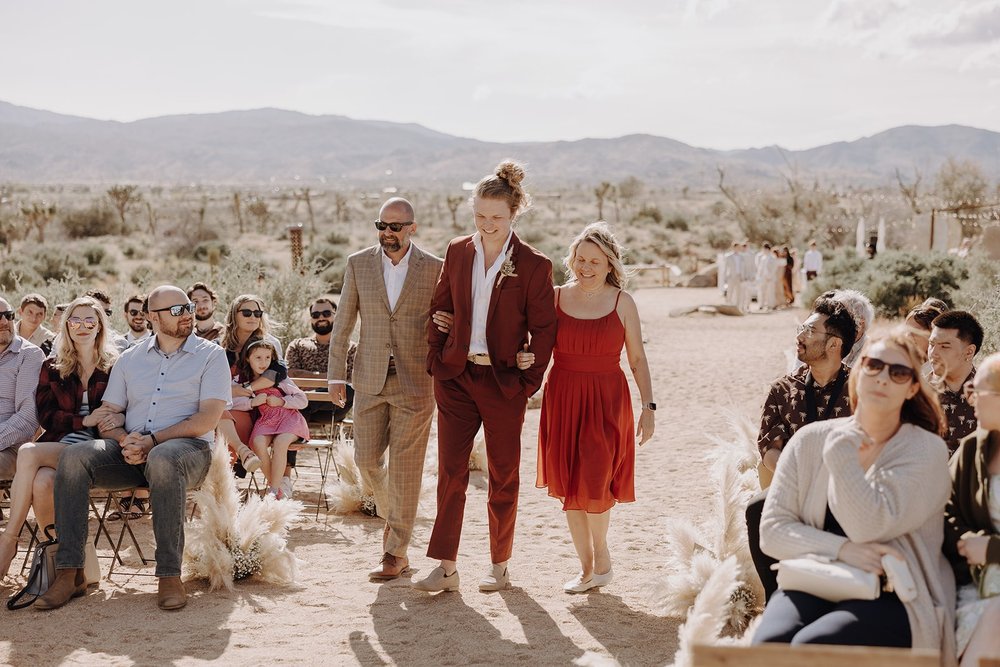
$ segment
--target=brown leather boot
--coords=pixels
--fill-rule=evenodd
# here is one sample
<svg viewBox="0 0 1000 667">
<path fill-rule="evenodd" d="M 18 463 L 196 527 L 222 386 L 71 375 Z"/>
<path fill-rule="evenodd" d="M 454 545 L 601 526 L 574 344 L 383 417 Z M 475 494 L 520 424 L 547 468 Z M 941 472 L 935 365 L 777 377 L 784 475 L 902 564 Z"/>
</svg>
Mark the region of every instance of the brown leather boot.
<svg viewBox="0 0 1000 667">
<path fill-rule="evenodd" d="M 160 577 L 158 580 L 158 605 L 160 609 L 167 610 L 177 610 L 183 608 L 187 602 L 187 597 L 186 592 L 179 576 L 172 577 Z"/>
<path fill-rule="evenodd" d="M 79 568 L 57 569 L 56 577 L 45 593 L 36 600 L 33 606 L 37 610 L 51 610 L 64 606 L 73 598 L 84 595 L 87 588 L 83 569 Z"/>
<path fill-rule="evenodd" d="M 407 557 L 398 557 L 386 552 L 380 562 L 380 566 L 368 573 L 370 579 L 376 581 L 387 581 L 395 579 L 410 571 Z"/>
</svg>

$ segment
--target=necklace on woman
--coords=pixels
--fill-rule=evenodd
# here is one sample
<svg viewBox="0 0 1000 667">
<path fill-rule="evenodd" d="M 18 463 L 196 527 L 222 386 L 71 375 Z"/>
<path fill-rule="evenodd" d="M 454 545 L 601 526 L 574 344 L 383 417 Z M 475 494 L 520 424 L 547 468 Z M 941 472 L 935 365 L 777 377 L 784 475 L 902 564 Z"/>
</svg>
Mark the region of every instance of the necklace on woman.
<svg viewBox="0 0 1000 667">
<path fill-rule="evenodd" d="M 602 290 L 603 285 L 594 290 L 587 290 L 581 286 L 578 287 L 583 293 L 587 299 L 590 299 Z"/>
</svg>

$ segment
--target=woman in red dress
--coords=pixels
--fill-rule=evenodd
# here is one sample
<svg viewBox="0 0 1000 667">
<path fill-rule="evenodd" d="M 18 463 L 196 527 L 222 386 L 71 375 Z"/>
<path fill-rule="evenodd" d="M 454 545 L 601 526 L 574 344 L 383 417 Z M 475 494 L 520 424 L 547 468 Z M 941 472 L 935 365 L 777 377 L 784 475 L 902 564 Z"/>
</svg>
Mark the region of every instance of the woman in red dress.
<svg viewBox="0 0 1000 667">
<path fill-rule="evenodd" d="M 580 593 L 612 582 L 612 562 L 607 542 L 611 508 L 618 502 L 634 502 L 634 463 L 636 438 L 641 446 L 653 436 L 655 406 L 649 369 L 642 341 L 640 321 L 634 298 L 622 290 L 626 279 L 619 243 L 603 221 L 589 225 L 571 244 L 568 257 L 564 261 L 574 280 L 555 291 L 558 325 L 552 365 L 544 389 L 539 431 L 537 486 L 562 502 L 570 532 L 581 563 L 581 572 L 562 587 L 568 593 Z M 642 407 L 637 434 L 628 383 L 619 363 L 623 346 L 641 396 Z M 531 353 L 518 354 L 519 366 L 534 362 Z"/>
</svg>

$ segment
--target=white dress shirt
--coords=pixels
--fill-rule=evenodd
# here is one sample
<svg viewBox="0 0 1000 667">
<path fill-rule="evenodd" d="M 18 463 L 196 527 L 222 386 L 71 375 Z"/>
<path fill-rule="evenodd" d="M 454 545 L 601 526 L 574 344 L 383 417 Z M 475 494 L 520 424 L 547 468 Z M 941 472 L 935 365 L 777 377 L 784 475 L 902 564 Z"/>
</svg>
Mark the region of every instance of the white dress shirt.
<svg viewBox="0 0 1000 667">
<path fill-rule="evenodd" d="M 803 267 L 805 271 L 819 273 L 822 269 L 822 255 L 818 250 L 810 249 L 804 255 Z"/>
<path fill-rule="evenodd" d="M 475 248 L 475 256 L 473 266 L 471 286 L 472 302 L 472 321 L 469 354 L 488 354 L 486 335 L 486 328 L 489 306 L 495 281 L 508 251 L 512 236 L 511 229 L 498 257 L 488 269 L 485 268 L 485 253 L 482 243 L 481 235 L 478 231 L 473 236 L 473 241 Z"/>
<path fill-rule="evenodd" d="M 384 282 L 389 304 L 390 312 L 394 311 L 404 284 L 408 269 L 409 256 L 412 245 L 407 247 L 407 251 L 399 263 L 394 265 L 391 260 L 384 251 L 381 252 Z"/>
</svg>

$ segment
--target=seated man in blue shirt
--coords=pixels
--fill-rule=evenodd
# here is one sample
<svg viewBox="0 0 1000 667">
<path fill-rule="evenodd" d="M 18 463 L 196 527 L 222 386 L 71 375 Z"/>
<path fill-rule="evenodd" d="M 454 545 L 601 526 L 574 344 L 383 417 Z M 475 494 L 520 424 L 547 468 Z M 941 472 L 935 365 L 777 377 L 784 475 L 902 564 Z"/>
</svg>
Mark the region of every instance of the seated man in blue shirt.
<svg viewBox="0 0 1000 667">
<path fill-rule="evenodd" d="M 91 488 L 117 489 L 148 485 L 155 512 L 152 519 L 156 544 L 156 575 L 159 579 L 158 606 L 162 609 L 180 609 L 188 600 L 180 579 L 184 537 L 184 509 L 187 491 L 200 485 L 209 470 L 215 426 L 230 401 L 230 375 L 225 353 L 220 346 L 192 335 L 194 306 L 180 288 L 162 285 L 149 294 L 149 315 L 157 333 L 124 352 L 112 370 L 99 412 L 125 413 L 124 427 L 103 433 L 104 438 L 68 446 L 60 458 L 55 485 L 56 519 L 60 541 L 56 559 L 57 576 L 48 590 L 34 605 L 40 609 L 53 609 L 86 592 L 83 574 L 84 547 L 87 537 L 88 494 Z"/>
</svg>

